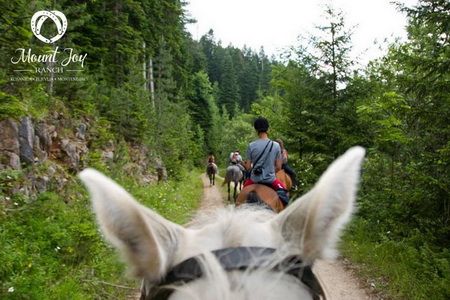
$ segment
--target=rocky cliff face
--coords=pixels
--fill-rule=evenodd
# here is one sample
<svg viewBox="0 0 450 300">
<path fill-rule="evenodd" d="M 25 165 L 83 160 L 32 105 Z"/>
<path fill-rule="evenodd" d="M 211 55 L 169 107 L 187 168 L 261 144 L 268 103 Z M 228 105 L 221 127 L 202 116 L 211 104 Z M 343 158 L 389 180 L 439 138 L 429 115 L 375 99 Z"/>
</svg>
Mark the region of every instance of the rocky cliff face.
<svg viewBox="0 0 450 300">
<path fill-rule="evenodd" d="M 30 117 L 24 117 L 18 121 L 11 119 L 0 121 L 0 169 L 4 169 L 8 168 L 17 169 L 44 162 L 50 159 L 61 161 L 67 164 L 70 169 L 74 171 L 78 171 L 84 167 L 81 163 L 81 158 L 88 153 L 87 143 L 84 135 L 73 135 L 69 133 L 64 136 L 65 129 L 72 129 L 67 128 L 61 124 L 69 125 L 65 122 L 61 122 L 60 116 L 56 113 L 55 118 L 45 121 L 34 122 Z M 83 124 L 84 128 L 87 125 Z"/>
<path fill-rule="evenodd" d="M 15 169 L 20 169 L 20 158 L 19 131 L 17 122 L 10 119 L 8 119 L 0 122 L 0 154 L 1 152 L 0 161 L 0 170 L 9 167 Z"/>
<path fill-rule="evenodd" d="M 30 117 L 24 117 L 19 120 L 9 119 L 0 121 L 0 170 L 8 169 L 23 170 L 27 179 L 19 184 L 15 184 L 10 191 L 31 195 L 48 190 L 50 188 L 58 190 L 63 189 L 70 176 L 89 166 L 89 151 L 99 152 L 102 163 L 108 166 L 113 165 L 117 159 L 115 142 L 110 140 L 99 146 L 100 149 L 89 149 L 96 137 L 90 134 L 90 130 L 95 124 L 91 119 L 86 119 L 74 121 L 67 118 L 61 113 L 54 112 L 47 120 L 35 121 Z M 149 149 L 141 145 L 128 145 L 129 161 L 124 163 L 123 172 L 137 179 L 144 184 L 167 179 L 167 175 L 164 166 L 159 158 L 152 157 Z"/>
</svg>

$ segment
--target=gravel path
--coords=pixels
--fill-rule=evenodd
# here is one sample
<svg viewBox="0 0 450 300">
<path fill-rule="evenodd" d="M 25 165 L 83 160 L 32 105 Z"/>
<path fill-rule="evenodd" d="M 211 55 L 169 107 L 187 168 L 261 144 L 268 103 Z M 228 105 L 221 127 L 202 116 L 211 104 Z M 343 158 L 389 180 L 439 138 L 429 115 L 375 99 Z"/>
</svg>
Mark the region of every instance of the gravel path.
<svg viewBox="0 0 450 300">
<path fill-rule="evenodd" d="M 378 299 L 377 297 L 373 296 L 361 286 L 361 284 L 357 277 L 339 260 L 335 261 L 328 261 L 320 260 L 315 263 L 314 270 L 322 285 L 328 297 L 327 300 L 368 300 Z M 202 177 L 204 191 L 201 204 L 200 205 L 200 209 L 212 209 L 223 206 L 223 201 L 221 193 L 218 187 L 217 178 L 216 179 L 216 186 L 209 186 L 209 180 L 205 174 Z"/>
<path fill-rule="evenodd" d="M 315 264 L 313 270 L 321 282 L 326 294 L 330 297 L 326 299 L 339 300 L 366 300 L 364 299 L 374 300 L 379 298 L 374 296 L 363 287 L 362 286 L 359 279 L 355 276 L 351 270 L 347 269 L 341 260 L 332 261 L 318 260 Z"/>
<path fill-rule="evenodd" d="M 221 180 L 217 180 L 218 176 L 216 175 L 216 181 L 214 186 L 210 186 L 209 180 L 207 176 L 206 175 L 202 175 L 203 189 L 203 194 L 200 206 L 200 210 L 208 210 L 224 206 L 222 196 L 218 187 L 218 186 L 222 185 Z"/>
</svg>

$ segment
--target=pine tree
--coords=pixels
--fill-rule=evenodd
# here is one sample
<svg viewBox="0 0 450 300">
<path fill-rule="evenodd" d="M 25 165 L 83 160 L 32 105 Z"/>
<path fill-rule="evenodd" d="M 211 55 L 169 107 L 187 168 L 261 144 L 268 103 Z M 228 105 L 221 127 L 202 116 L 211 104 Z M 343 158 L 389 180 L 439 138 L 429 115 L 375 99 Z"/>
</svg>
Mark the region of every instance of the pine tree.
<svg viewBox="0 0 450 300">
<path fill-rule="evenodd" d="M 227 51 L 224 56 L 223 64 L 223 68 L 221 73 L 221 77 L 219 83 L 220 90 L 218 102 L 220 106 L 225 106 L 228 112 L 233 116 L 234 115 L 235 107 L 239 100 L 239 88 L 237 83 L 237 79 L 230 53 Z"/>
<path fill-rule="evenodd" d="M 348 57 L 352 48 L 351 40 L 352 34 L 351 30 L 346 28 L 343 11 L 327 6 L 325 9 L 326 24 L 316 26 L 318 33 L 314 35 L 309 36 L 309 40 L 305 46 L 299 48 L 296 52 L 303 64 L 307 66 L 318 76 L 326 79 L 329 86 L 328 90 L 333 101 L 333 109 L 336 109 L 339 94 L 339 90 L 345 86 L 350 77 L 350 68 L 354 62 Z"/>
</svg>

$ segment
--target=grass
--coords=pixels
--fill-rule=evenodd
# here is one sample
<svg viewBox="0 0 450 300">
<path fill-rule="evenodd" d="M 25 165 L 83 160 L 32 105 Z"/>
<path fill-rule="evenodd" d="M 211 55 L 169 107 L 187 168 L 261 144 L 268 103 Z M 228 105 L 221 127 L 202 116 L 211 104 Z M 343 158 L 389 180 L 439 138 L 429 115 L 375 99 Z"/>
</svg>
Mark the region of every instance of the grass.
<svg viewBox="0 0 450 300">
<path fill-rule="evenodd" d="M 388 233 L 379 240 L 373 240 L 374 235 L 368 233 L 375 232 L 377 228 L 370 228 L 364 220 L 356 219 L 351 225 L 349 231 L 344 235 L 343 254 L 351 260 L 359 265 L 359 271 L 360 275 L 373 281 L 377 291 L 388 296 L 393 299 L 450 299 L 450 253 L 448 249 L 438 251 L 433 249 L 425 243 L 418 246 L 413 244 L 411 240 L 393 240 Z"/>
<path fill-rule="evenodd" d="M 126 277 L 125 268 L 114 249 L 103 241 L 94 220 L 87 194 L 78 180 L 73 179 L 68 188 L 70 196 L 48 192 L 40 194 L 36 200 L 31 201 L 22 194 L 6 194 L 5 189 L 1 189 L 0 200 L 0 267 L 0 299 L 124 299 L 133 291 L 123 287 L 137 288 L 139 283 Z M 181 224 L 186 222 L 192 213 L 198 206 L 202 191 L 198 172 L 192 172 L 180 182 L 170 182 L 162 184 L 142 186 L 130 179 L 117 180 L 141 202 L 155 210 L 170 220 Z M 21 175 L 14 174 L 17 178 Z"/>
<path fill-rule="evenodd" d="M 147 188 L 133 188 L 134 184 L 126 183 L 124 187 L 139 201 L 146 206 L 152 209 L 162 215 L 169 220 L 179 224 L 185 224 L 192 216 L 199 205 L 203 190 L 202 191 L 203 185 L 200 179 L 200 172 L 194 171 L 189 174 L 183 181 L 162 183 L 151 187 L 151 189 Z"/>
</svg>

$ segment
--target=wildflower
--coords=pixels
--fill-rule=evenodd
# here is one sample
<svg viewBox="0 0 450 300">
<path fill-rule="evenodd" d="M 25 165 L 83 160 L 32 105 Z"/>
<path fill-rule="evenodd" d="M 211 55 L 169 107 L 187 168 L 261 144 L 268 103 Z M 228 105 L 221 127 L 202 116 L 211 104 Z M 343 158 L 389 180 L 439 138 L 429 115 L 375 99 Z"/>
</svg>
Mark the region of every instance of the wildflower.
<svg viewBox="0 0 450 300">
<path fill-rule="evenodd" d="M 14 292 L 14 287 L 10 287 L 8 290 L 8 293 L 10 293 Z"/>
<path fill-rule="evenodd" d="M 14 202 L 14 205 L 16 206 L 20 205 L 16 202 Z"/>
</svg>

